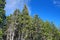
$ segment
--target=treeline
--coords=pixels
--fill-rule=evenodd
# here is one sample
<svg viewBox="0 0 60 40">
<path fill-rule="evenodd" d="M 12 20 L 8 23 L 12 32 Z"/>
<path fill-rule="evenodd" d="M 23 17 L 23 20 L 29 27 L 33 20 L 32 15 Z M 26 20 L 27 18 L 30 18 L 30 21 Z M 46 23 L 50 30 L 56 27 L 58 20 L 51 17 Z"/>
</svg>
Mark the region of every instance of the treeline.
<svg viewBox="0 0 60 40">
<path fill-rule="evenodd" d="M 39 19 L 38 15 L 34 15 L 34 17 L 32 17 L 30 16 L 27 8 L 25 4 L 24 7 L 21 13 L 19 9 L 16 9 L 14 12 L 14 13 L 9 16 L 5 16 L 5 11 L 4 10 L 5 4 L 5 0 L 0 0 L 0 40 L 60 40 L 60 32 L 56 27 L 53 22 L 50 23 L 49 21 L 45 21 L 45 23 L 40 17 Z"/>
</svg>

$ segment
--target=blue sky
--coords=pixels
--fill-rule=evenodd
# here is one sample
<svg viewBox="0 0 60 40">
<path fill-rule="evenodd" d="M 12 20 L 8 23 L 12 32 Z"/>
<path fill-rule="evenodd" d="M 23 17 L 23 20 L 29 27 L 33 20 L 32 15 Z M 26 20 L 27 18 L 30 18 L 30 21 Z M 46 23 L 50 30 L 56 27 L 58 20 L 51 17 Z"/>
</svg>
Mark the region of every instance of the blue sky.
<svg viewBox="0 0 60 40">
<path fill-rule="evenodd" d="M 29 12 L 29 13 L 32 17 L 34 14 L 38 14 L 40 18 L 44 20 L 45 22 L 45 20 L 49 20 L 50 22 L 53 21 L 57 27 L 60 26 L 60 0 L 6 0 L 6 8 L 5 6 L 6 14 L 7 16 L 13 13 L 16 8 L 19 9 L 20 9 L 20 12 L 23 8 L 24 4 L 26 4 L 28 8 Z"/>
</svg>

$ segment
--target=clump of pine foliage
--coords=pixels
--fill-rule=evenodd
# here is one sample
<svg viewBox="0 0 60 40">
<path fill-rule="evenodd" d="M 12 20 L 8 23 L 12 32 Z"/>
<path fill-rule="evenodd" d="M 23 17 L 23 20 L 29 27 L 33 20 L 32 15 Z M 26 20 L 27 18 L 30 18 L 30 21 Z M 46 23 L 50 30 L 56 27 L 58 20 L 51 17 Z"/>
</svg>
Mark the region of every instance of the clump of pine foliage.
<svg viewBox="0 0 60 40">
<path fill-rule="evenodd" d="M 39 19 L 38 15 L 34 15 L 33 19 L 31 16 L 30 16 L 27 8 L 25 4 L 24 7 L 21 13 L 19 9 L 16 9 L 14 12 L 14 13 L 9 16 L 5 16 L 5 9 L 4 11 L 5 4 L 5 0 L 0 0 L 0 40 L 60 40 L 60 32 L 56 27 L 53 22 L 50 23 L 49 21 L 45 21 L 45 23 L 40 17 Z"/>
</svg>

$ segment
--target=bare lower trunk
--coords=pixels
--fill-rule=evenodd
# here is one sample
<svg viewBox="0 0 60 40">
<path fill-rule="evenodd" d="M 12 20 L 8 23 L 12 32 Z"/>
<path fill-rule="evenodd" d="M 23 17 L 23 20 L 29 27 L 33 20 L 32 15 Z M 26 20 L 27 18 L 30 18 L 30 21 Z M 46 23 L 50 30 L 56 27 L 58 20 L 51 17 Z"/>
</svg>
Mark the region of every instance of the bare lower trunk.
<svg viewBox="0 0 60 40">
<path fill-rule="evenodd" d="M 21 31 L 20 31 L 19 35 L 18 40 L 25 40 L 23 37 L 23 35 Z"/>
<path fill-rule="evenodd" d="M 7 40 L 13 40 L 14 38 L 14 32 L 11 32 L 7 34 Z"/>
<path fill-rule="evenodd" d="M 19 35 L 18 40 L 21 40 L 21 34 L 19 32 Z"/>
</svg>

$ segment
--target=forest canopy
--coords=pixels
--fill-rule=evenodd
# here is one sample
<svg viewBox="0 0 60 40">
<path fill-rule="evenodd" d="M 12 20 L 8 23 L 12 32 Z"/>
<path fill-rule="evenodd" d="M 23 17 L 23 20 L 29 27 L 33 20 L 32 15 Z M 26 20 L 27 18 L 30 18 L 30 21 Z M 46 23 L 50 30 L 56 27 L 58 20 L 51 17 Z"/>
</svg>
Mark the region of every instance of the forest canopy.
<svg viewBox="0 0 60 40">
<path fill-rule="evenodd" d="M 23 9 L 21 13 L 19 9 L 16 9 L 14 12 L 14 13 L 9 16 L 7 16 L 6 17 L 4 8 L 6 3 L 5 4 L 5 0 L 0 0 L 0 40 L 60 40 L 60 31 L 58 30 L 53 22 L 49 22 L 48 20 L 44 22 L 40 17 L 39 19 L 39 17 L 36 13 L 33 18 L 31 15 L 30 17 L 27 6 L 25 4 Z"/>
</svg>

